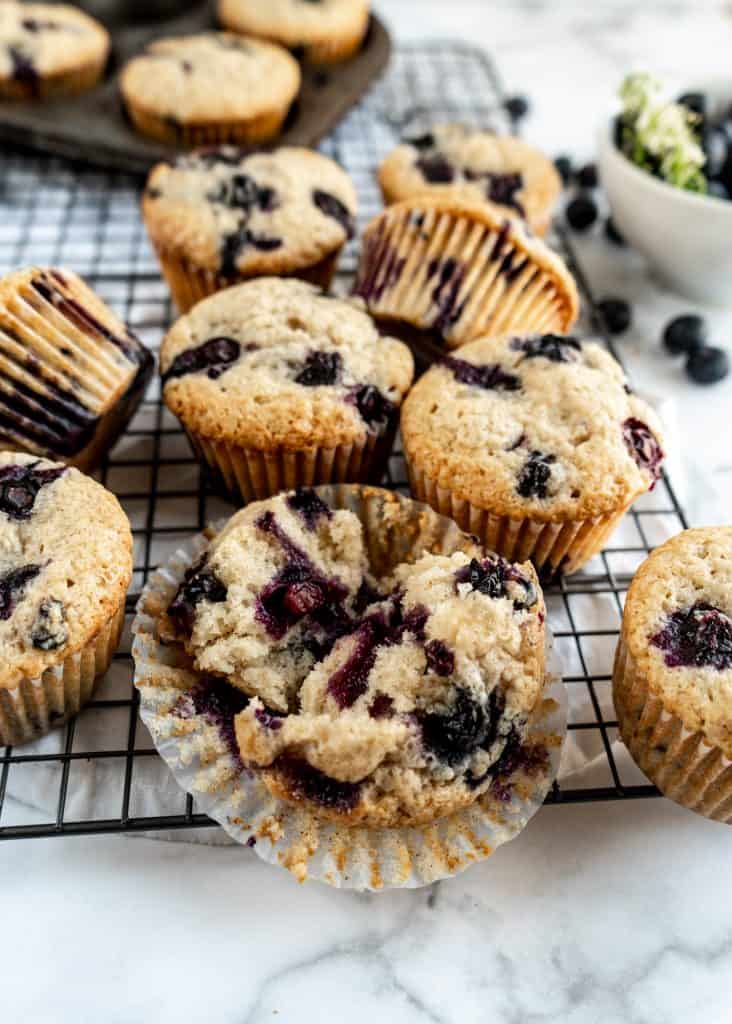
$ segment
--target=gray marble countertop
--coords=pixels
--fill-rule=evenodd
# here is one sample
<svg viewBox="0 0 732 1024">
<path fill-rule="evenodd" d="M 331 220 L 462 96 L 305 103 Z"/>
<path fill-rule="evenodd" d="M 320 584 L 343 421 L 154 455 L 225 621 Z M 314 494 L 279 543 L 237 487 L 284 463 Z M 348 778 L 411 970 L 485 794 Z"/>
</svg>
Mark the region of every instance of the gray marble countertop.
<svg viewBox="0 0 732 1024">
<path fill-rule="evenodd" d="M 544 808 L 523 834 L 484 863 L 429 891 L 358 895 L 298 883 L 245 850 L 117 837 L 7 843 L 0 846 L 2 1009 L 8 1021 L 87 1024 L 319 1022 L 435 1024 L 610 1024 L 667 1024 L 701 1020 L 713 1024 L 732 1021 L 732 889 L 728 882 L 732 832 L 661 800 Z M 566 0 L 382 0 L 379 6 L 400 39 L 459 36 L 489 48 L 509 89 L 529 94 L 534 104 L 525 135 L 552 152 L 592 158 L 595 131 L 626 69 L 647 66 L 690 78 L 727 67 L 732 46 L 732 15 L 727 4 L 688 0 L 577 3 Z M 732 381 L 704 391 L 687 382 L 680 367 L 661 356 L 657 342 L 664 322 L 690 304 L 654 287 L 639 260 L 595 237 L 581 241 L 582 256 L 598 295 L 620 294 L 634 302 L 635 324 L 621 344 L 637 385 L 673 402 L 683 445 L 683 495 L 693 522 L 724 522 L 732 492 L 732 462 L 727 435 Z M 732 314 L 715 312 L 709 318 L 717 344 L 732 340 Z"/>
</svg>

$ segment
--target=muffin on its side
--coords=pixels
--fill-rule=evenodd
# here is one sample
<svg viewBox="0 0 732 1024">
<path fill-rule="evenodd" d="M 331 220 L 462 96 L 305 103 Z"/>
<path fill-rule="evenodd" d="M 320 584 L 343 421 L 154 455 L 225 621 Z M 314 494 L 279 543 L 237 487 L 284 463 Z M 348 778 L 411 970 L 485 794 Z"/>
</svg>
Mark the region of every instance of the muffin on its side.
<svg viewBox="0 0 732 1024">
<path fill-rule="evenodd" d="M 140 133 L 170 144 L 188 147 L 234 143 L 260 143 L 277 136 L 299 90 L 301 77 L 298 62 L 281 47 L 256 39 L 247 39 L 231 34 L 213 32 L 155 41 L 139 56 L 133 58 L 121 72 L 120 87 L 127 110 L 135 127 Z"/>
<path fill-rule="evenodd" d="M 519 218 L 505 217 L 499 208 L 448 195 L 421 195 L 386 208 L 366 229 L 354 292 L 365 300 L 370 313 L 378 320 L 395 322 L 423 333 L 447 348 L 455 348 L 487 333 L 497 335 L 512 332 L 565 332 L 577 319 L 579 303 L 575 282 L 561 259 L 540 240 L 530 236 Z"/>
<path fill-rule="evenodd" d="M 142 205 L 143 216 L 163 271 L 179 309 L 184 312 L 202 298 L 247 278 L 273 274 L 297 276 L 325 288 L 330 285 L 342 247 L 353 232 L 358 199 L 350 178 L 335 162 L 311 150 L 286 147 L 272 152 L 248 155 L 232 147 L 199 151 L 170 164 L 158 164 L 150 174 Z"/>
<path fill-rule="evenodd" d="M 551 334 L 479 339 L 428 371 L 409 394 L 402 411 L 402 435 L 413 494 L 476 535 L 489 548 L 516 562 L 530 558 L 547 578 L 576 571 L 601 548 L 632 502 L 655 484 L 663 457 L 660 424 L 651 407 L 629 392 L 621 366 L 597 344 Z"/>
<path fill-rule="evenodd" d="M 0 99 L 21 100 L 44 100 L 82 93 L 94 87 L 104 72 L 109 52 L 109 36 L 103 26 L 76 7 L 64 4 L 26 3 L 4 0 L 0 5 Z"/>
<path fill-rule="evenodd" d="M 245 502 L 293 487 L 317 483 L 377 481 L 384 472 L 397 424 L 399 406 L 413 379 L 413 361 L 407 348 L 397 340 L 381 337 L 369 317 L 349 303 L 324 296 L 310 284 L 292 279 L 262 278 L 227 289 L 201 302 L 175 324 L 163 341 L 160 360 L 165 403 L 181 422 L 198 456 L 220 477 L 229 493 Z"/>
<path fill-rule="evenodd" d="M 388 493 L 364 488 L 363 506 L 368 522 L 349 509 L 330 507 L 316 491 L 305 489 L 252 505 L 233 517 L 187 574 L 160 625 L 161 633 L 185 645 L 197 671 L 241 699 L 234 727 L 241 761 L 260 776 L 273 795 L 341 824 L 392 827 L 431 822 L 473 803 L 490 788 L 503 756 L 516 756 L 544 687 L 544 602 L 531 565 L 514 566 L 484 551 L 467 536 L 451 554 L 415 553 L 411 561 L 379 566 L 381 546 L 400 533 L 406 549 L 426 511 Z"/>
<path fill-rule="evenodd" d="M 732 824 L 732 527 L 688 529 L 668 541 L 650 555 L 637 571 L 626 597 L 621 636 L 616 655 L 613 677 L 613 695 L 621 736 L 639 766 L 667 797 L 707 817 Z"/>
<path fill-rule="evenodd" d="M 543 235 L 549 229 L 554 208 L 561 193 L 561 181 L 552 161 L 539 151 L 514 136 L 500 136 L 454 123 L 434 126 L 430 132 L 407 139 L 386 157 L 379 168 L 379 180 L 386 203 L 393 203 L 422 194 L 455 195 L 471 201 L 488 202 L 501 208 L 503 213 L 521 217 L 536 234 Z"/>
<path fill-rule="evenodd" d="M 97 465 L 122 432 L 139 405 L 155 364 L 151 353 L 77 275 L 70 271 L 32 267 L 9 274 L 0 280 L 0 445 L 60 460 L 86 470 Z"/>
<path fill-rule="evenodd" d="M 132 539 L 129 523 L 116 498 L 99 484 L 72 468 L 22 454 L 0 452 L 0 646 L 4 655 L 0 667 L 0 745 L 17 745 L 40 735 L 63 723 L 90 699 L 95 678 L 107 670 L 117 646 L 124 621 L 126 592 L 132 576 Z"/>
<path fill-rule="evenodd" d="M 259 0 L 218 0 L 218 17 L 223 26 L 231 31 L 265 38 L 301 53 L 311 63 L 332 63 L 347 59 L 358 51 L 368 28 L 369 16 L 369 0 L 319 0 L 315 3 L 307 0 L 269 0 L 265 4 Z"/>
</svg>

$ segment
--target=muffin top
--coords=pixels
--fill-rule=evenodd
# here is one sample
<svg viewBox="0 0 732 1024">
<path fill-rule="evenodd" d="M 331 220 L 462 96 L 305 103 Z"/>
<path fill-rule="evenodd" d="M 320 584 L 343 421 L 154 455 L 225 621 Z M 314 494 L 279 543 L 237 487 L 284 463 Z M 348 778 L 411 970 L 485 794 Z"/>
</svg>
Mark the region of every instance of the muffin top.
<svg viewBox="0 0 732 1024">
<path fill-rule="evenodd" d="M 652 552 L 636 573 L 626 598 L 623 622 L 623 637 L 652 693 L 692 731 L 701 730 L 710 742 L 721 747 L 727 757 L 732 757 L 732 527 L 687 529 Z"/>
<path fill-rule="evenodd" d="M 0 687 L 13 687 L 24 677 L 34 678 L 87 645 L 117 610 L 129 585 L 132 573 L 132 540 L 129 523 L 116 498 L 101 485 L 72 468 L 28 455 L 0 452 L 0 647 L 4 654 L 0 670 Z"/>
<path fill-rule="evenodd" d="M 109 45 L 108 34 L 100 24 L 77 8 L 64 4 L 21 3 L 10 0 L 1 0 L 0 5 L 0 78 L 31 82 L 39 78 L 63 73 L 92 62 L 96 62 Z"/>
<path fill-rule="evenodd" d="M 233 517 L 188 574 L 167 612 L 199 671 L 240 689 L 250 700 L 234 722 L 242 762 L 265 770 L 268 787 L 287 800 L 310 802 L 318 814 L 374 824 L 430 820 L 470 803 L 491 784 L 491 771 L 509 742 L 519 742 L 544 687 L 543 598 L 531 566 L 515 566 L 476 548 L 476 556 L 424 554 L 412 564 L 401 564 L 381 579 L 372 575 L 361 521 L 352 511 L 330 508 L 313 490 L 302 490 L 248 506 Z"/>
<path fill-rule="evenodd" d="M 143 214 L 154 245 L 196 265 L 233 279 L 239 274 L 279 274 L 311 266 L 341 247 L 353 232 L 358 199 L 350 178 L 333 160 L 304 148 L 283 148 L 267 153 L 247 155 L 233 146 L 193 153 L 170 164 L 159 164 L 151 172 L 143 200 Z"/>
<path fill-rule="evenodd" d="M 325 296 L 311 285 L 294 279 L 261 278 L 225 290 L 201 302 L 175 324 L 163 341 L 160 362 L 166 404 L 191 431 L 210 439 L 223 439 L 259 449 L 328 447 L 365 440 L 368 433 L 379 431 L 392 416 L 411 383 L 414 363 L 407 347 L 394 339 L 381 337 L 369 316 L 348 302 Z"/>
<path fill-rule="evenodd" d="M 488 201 L 522 217 L 537 231 L 544 231 L 548 225 L 552 210 L 561 192 L 561 181 L 552 162 L 540 152 L 516 137 L 500 136 L 453 123 L 437 125 L 425 134 L 407 139 L 386 158 L 380 168 L 379 177 L 382 188 L 389 201 L 397 201 L 428 192 L 458 194 L 471 201 Z"/>
<path fill-rule="evenodd" d="M 246 39 L 233 34 L 212 32 L 160 40 L 150 44 L 142 55 L 132 59 L 122 71 L 120 85 L 125 99 L 141 109 L 173 119 L 180 124 L 203 124 L 214 121 L 247 120 L 265 115 L 288 105 L 295 98 L 300 86 L 300 70 L 297 61 L 281 47 L 257 39 Z"/>
<path fill-rule="evenodd" d="M 599 345 L 566 335 L 483 338 L 459 349 L 459 357 L 448 357 L 421 378 L 405 402 L 402 417 L 403 442 L 411 460 L 431 477 L 462 498 L 498 514 L 547 521 L 582 519 L 618 510 L 655 484 L 663 457 L 660 424 L 651 407 L 630 392 L 620 365 Z"/>
<path fill-rule="evenodd" d="M 292 48 L 317 44 L 345 35 L 356 35 L 364 32 L 368 19 L 369 5 L 368 0 L 271 0 L 264 4 L 259 0 L 219 0 L 218 13 L 220 21 L 229 29 L 270 39 Z"/>
</svg>

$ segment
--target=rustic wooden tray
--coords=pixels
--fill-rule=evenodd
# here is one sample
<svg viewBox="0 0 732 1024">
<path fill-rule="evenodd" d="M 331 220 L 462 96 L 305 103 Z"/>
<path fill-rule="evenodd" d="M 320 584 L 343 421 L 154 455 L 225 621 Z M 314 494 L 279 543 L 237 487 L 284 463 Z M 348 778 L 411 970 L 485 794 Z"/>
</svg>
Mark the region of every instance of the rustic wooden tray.
<svg viewBox="0 0 732 1024">
<path fill-rule="evenodd" d="M 213 9 L 209 0 L 202 0 L 181 16 L 142 25 L 111 27 L 112 54 L 105 79 L 99 87 L 83 96 L 46 103 L 0 103 L 0 144 L 16 145 L 108 168 L 145 174 L 156 161 L 177 155 L 176 148 L 139 136 L 128 122 L 117 87 L 117 71 L 129 58 L 142 50 L 151 40 L 165 36 L 191 33 L 214 27 Z M 289 114 L 284 131 L 275 143 L 314 146 L 329 132 L 386 66 L 392 49 L 389 34 L 379 19 L 373 17 L 361 51 L 348 61 L 326 67 L 315 67 L 304 63 L 302 89 Z"/>
</svg>

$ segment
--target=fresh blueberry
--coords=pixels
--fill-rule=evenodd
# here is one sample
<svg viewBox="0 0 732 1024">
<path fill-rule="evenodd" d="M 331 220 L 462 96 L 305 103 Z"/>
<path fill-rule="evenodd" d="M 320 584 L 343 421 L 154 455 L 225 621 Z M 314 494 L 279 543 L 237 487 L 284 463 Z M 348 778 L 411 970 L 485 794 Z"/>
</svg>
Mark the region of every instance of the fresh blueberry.
<svg viewBox="0 0 732 1024">
<path fill-rule="evenodd" d="M 568 222 L 573 229 L 577 231 L 583 232 L 589 229 L 595 222 L 598 216 L 598 210 L 595 202 L 589 195 L 579 195 L 568 204 L 566 210 L 566 217 Z"/>
<path fill-rule="evenodd" d="M 566 155 L 560 155 L 554 161 L 556 169 L 559 174 L 563 184 L 566 187 L 572 181 L 573 175 L 573 165 L 570 157 Z"/>
<path fill-rule="evenodd" d="M 196 607 L 201 601 L 207 601 L 211 603 L 223 603 L 227 597 L 227 588 L 219 579 L 212 570 L 205 568 L 205 557 L 185 572 L 183 580 L 168 610 L 169 616 L 178 621 L 187 629 L 191 628 Z"/>
<path fill-rule="evenodd" d="M 576 179 L 578 184 L 581 188 L 592 189 L 596 188 L 598 184 L 598 175 L 597 166 L 593 163 L 588 163 L 580 168 L 577 172 Z"/>
<path fill-rule="evenodd" d="M 503 104 L 504 108 L 512 121 L 516 122 L 521 120 L 529 114 L 530 106 L 530 102 L 527 97 L 520 95 L 516 95 L 506 99 Z"/>
<path fill-rule="evenodd" d="M 608 241 L 617 246 L 622 246 L 626 244 L 624 239 L 612 218 L 607 218 L 605 225 L 605 236 Z"/>
<path fill-rule="evenodd" d="M 689 355 L 686 365 L 686 371 L 690 378 L 699 384 L 707 385 L 716 383 L 726 378 L 729 372 L 729 357 L 723 349 L 716 347 L 708 346 L 700 349 Z"/>
<path fill-rule="evenodd" d="M 667 351 L 674 356 L 683 354 L 690 355 L 700 350 L 706 344 L 707 336 L 707 324 L 703 317 L 695 314 L 687 314 L 675 318 L 666 326 L 663 336 L 663 343 Z"/>
<path fill-rule="evenodd" d="M 597 303 L 598 312 L 603 323 L 610 334 L 615 335 L 625 332 L 629 327 L 632 321 L 632 312 L 630 304 L 622 299 L 609 297 Z"/>
</svg>

